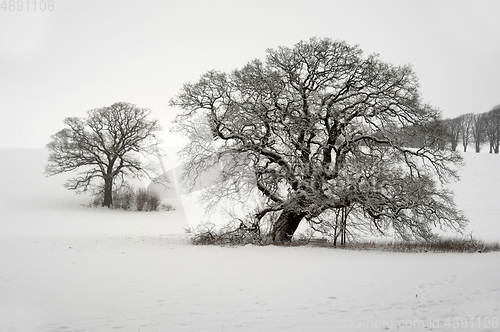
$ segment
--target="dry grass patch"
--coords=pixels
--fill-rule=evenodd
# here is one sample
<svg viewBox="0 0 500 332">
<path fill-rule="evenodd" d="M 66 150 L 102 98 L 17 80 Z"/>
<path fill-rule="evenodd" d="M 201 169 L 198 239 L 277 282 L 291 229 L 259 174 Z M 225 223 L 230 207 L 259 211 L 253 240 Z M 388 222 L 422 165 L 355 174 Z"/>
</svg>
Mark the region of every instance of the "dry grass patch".
<svg viewBox="0 0 500 332">
<path fill-rule="evenodd" d="M 349 243 L 339 248 L 358 250 L 378 250 L 400 252 L 480 252 L 478 253 L 487 252 L 500 251 L 500 243 L 491 241 L 484 241 L 472 238 L 438 238 L 427 241 L 362 241 Z"/>
</svg>

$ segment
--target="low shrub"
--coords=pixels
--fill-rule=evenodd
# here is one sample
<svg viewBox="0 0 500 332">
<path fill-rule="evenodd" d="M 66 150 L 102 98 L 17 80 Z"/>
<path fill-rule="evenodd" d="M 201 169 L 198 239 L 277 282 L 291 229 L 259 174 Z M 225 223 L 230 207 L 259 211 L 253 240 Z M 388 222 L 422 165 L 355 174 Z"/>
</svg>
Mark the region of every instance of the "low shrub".
<svg viewBox="0 0 500 332">
<path fill-rule="evenodd" d="M 158 211 L 160 208 L 161 204 L 161 200 L 159 196 L 156 192 L 147 192 L 147 202 L 146 207 L 147 205 L 147 211 Z"/>
<path fill-rule="evenodd" d="M 158 211 L 161 209 L 168 211 L 175 210 L 173 206 L 168 204 L 162 204 L 160 196 L 155 192 L 149 192 L 144 189 L 139 189 L 135 191 L 132 188 L 124 187 L 117 190 L 113 191 L 113 201 L 112 208 L 116 209 L 144 211 Z M 102 205 L 103 199 L 103 194 L 101 190 L 93 196 L 90 206 L 96 207 Z"/>
<path fill-rule="evenodd" d="M 148 194 L 146 190 L 144 189 L 140 189 L 136 192 L 135 197 L 136 207 L 137 211 L 142 211 L 146 209 L 148 198 Z"/>
<path fill-rule="evenodd" d="M 134 191 L 130 188 L 123 188 L 125 189 L 118 190 L 113 193 L 113 208 L 118 209 L 130 210 L 132 207 L 134 200 Z"/>
<path fill-rule="evenodd" d="M 155 192 L 150 192 L 145 189 L 138 189 L 135 195 L 135 199 L 136 207 L 137 211 L 158 211 L 161 206 L 161 199 L 159 195 Z"/>
<path fill-rule="evenodd" d="M 186 231 L 189 235 L 191 243 L 195 245 L 244 245 L 248 244 L 259 245 L 264 245 L 269 243 L 268 239 L 265 236 L 261 235 L 259 230 L 255 228 L 250 228 L 246 227 L 242 224 L 238 227 L 234 227 L 234 225 L 227 225 L 217 230 L 214 223 L 204 223 L 193 229 L 189 227 Z"/>
</svg>

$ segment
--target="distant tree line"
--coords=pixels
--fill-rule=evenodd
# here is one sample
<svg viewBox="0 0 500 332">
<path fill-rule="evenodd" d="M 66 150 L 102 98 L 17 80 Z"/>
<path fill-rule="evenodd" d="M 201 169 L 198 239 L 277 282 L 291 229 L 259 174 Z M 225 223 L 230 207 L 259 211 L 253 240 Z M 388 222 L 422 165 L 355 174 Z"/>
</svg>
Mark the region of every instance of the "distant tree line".
<svg viewBox="0 0 500 332">
<path fill-rule="evenodd" d="M 489 144 L 489 153 L 499 154 L 500 142 L 500 105 L 497 105 L 488 112 L 479 114 L 470 113 L 461 115 L 455 118 L 451 118 L 442 120 L 442 126 L 446 133 L 445 137 L 452 151 L 456 151 L 459 145 L 463 146 L 463 151 L 466 152 L 469 145 L 473 145 L 476 153 L 479 153 L 483 144 Z"/>
</svg>

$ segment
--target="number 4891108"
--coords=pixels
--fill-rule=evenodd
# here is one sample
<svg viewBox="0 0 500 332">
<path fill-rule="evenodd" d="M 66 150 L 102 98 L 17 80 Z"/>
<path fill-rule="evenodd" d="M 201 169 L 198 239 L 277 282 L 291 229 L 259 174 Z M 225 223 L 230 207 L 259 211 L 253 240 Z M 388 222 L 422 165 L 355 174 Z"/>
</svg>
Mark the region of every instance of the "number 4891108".
<svg viewBox="0 0 500 332">
<path fill-rule="evenodd" d="M 490 328 L 495 328 L 495 329 L 499 327 L 499 318 L 495 316 L 493 317 L 448 317 L 444 323 L 445 327 L 453 329 L 468 329 L 485 328 L 489 329 Z"/>
<path fill-rule="evenodd" d="M 0 6 L 0 10 L 7 11 L 54 11 L 54 0 L 3 0 Z"/>
</svg>

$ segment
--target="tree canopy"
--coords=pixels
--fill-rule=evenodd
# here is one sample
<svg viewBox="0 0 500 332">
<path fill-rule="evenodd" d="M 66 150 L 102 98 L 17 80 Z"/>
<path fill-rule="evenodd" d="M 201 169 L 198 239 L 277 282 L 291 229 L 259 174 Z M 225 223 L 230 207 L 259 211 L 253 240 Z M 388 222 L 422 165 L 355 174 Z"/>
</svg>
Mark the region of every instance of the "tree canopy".
<svg viewBox="0 0 500 332">
<path fill-rule="evenodd" d="M 69 117 L 64 120 L 66 127 L 51 137 L 51 141 L 47 146 L 49 153 L 49 162 L 45 169 L 48 176 L 66 172 L 81 171 L 76 177 L 70 179 L 66 184 L 67 189 L 85 191 L 95 184 L 96 180 L 100 183 L 104 183 L 104 195 L 103 206 L 111 207 L 112 201 L 113 182 L 117 178 L 146 176 L 151 178 L 153 173 L 140 160 L 140 155 L 159 155 L 159 140 L 155 133 L 162 129 L 156 120 L 148 119 L 151 112 L 147 109 L 138 107 L 130 103 L 120 102 L 109 106 L 88 111 L 88 118 Z"/>
<path fill-rule="evenodd" d="M 377 55 L 364 56 L 361 48 L 338 41 L 312 38 L 292 46 L 268 50 L 265 61 L 255 60 L 230 73 L 211 71 L 203 75 L 198 82 L 185 84 L 180 93 L 169 103 L 184 110 L 176 120 L 175 130 L 189 139 L 181 154 L 186 162 L 186 177 L 194 181 L 199 174 L 217 164 L 222 164 L 222 181 L 212 188 L 210 198 L 215 199 L 257 190 L 262 198 L 262 204 L 249 221 L 253 227 L 260 227 L 265 220 L 270 226 L 269 233 L 275 242 L 290 240 L 301 221 L 305 219 L 313 226 L 331 225 L 331 219 L 341 211 L 354 217 L 353 224 L 383 233 L 391 230 L 402 238 L 430 238 L 432 225 L 460 229 L 465 225 L 466 219 L 453 203 L 452 193 L 441 185 L 458 178 L 453 166 L 461 162 L 459 154 L 442 150 L 443 130 L 438 124 L 441 115 L 437 109 L 421 102 L 417 77 L 409 65 L 395 66 L 381 61 Z M 415 137 L 419 140 L 419 148 L 408 148 Z"/>
</svg>

